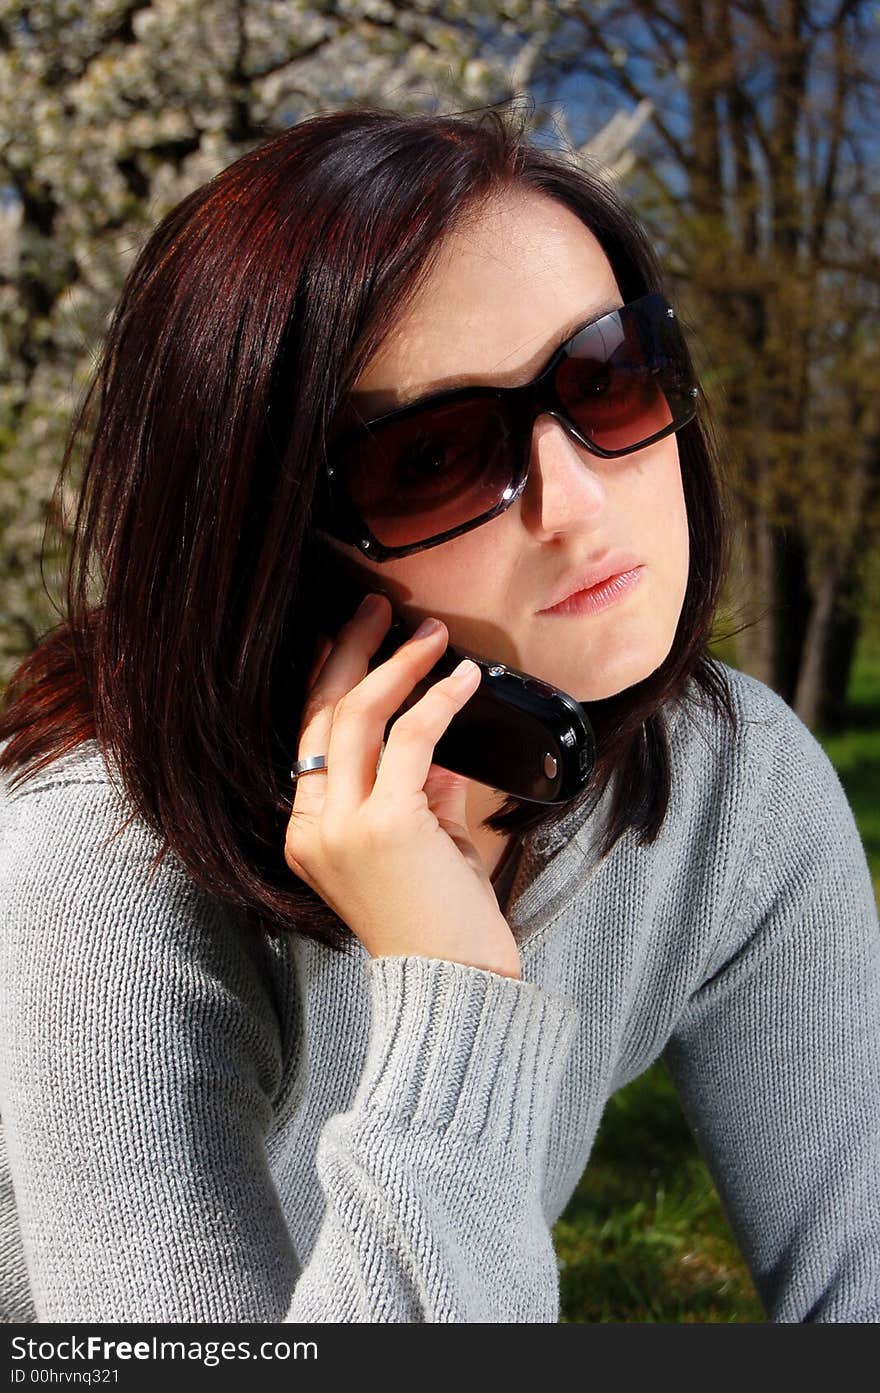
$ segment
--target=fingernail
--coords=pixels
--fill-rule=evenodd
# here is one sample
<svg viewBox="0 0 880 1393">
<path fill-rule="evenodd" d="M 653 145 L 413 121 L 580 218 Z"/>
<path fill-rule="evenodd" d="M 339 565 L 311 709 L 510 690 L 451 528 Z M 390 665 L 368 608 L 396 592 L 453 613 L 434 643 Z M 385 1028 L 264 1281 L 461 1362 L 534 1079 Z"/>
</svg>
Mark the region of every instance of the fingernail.
<svg viewBox="0 0 880 1393">
<path fill-rule="evenodd" d="M 357 612 L 358 616 L 365 618 L 371 618 L 378 613 L 381 604 L 382 596 L 377 592 L 372 592 L 363 599 L 358 608 Z"/>
<path fill-rule="evenodd" d="M 425 618 L 412 635 L 413 639 L 424 637 L 436 631 L 441 627 L 440 622 L 434 618 Z"/>
<path fill-rule="evenodd" d="M 477 664 L 469 659 L 463 659 L 457 666 L 450 675 L 454 679 L 464 682 L 470 680 L 474 672 L 479 670 Z"/>
</svg>

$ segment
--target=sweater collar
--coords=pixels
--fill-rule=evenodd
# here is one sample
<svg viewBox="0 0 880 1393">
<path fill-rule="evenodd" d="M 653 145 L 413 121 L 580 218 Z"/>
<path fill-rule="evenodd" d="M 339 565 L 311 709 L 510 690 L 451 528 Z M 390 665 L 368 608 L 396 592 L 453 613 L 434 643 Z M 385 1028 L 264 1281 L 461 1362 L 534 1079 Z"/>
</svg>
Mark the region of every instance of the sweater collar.
<svg viewBox="0 0 880 1393">
<path fill-rule="evenodd" d="M 545 859 L 551 857 L 583 830 L 587 833 L 587 839 L 596 847 L 601 828 L 609 811 L 617 781 L 617 771 L 613 770 L 603 791 L 585 798 L 576 798 L 552 824 L 530 829 L 524 833 L 521 845 L 523 854 Z M 681 717 L 682 707 L 681 701 L 671 701 L 662 709 L 669 743 Z"/>
</svg>

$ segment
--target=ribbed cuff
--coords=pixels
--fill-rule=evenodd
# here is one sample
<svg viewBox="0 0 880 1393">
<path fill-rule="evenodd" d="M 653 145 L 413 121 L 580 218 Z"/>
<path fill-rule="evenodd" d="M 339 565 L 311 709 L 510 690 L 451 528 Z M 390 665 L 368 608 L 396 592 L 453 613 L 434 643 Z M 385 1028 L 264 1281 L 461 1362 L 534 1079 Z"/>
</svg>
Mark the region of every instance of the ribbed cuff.
<svg viewBox="0 0 880 1393">
<path fill-rule="evenodd" d="M 373 1014 L 365 1068 L 351 1107 L 363 1125 L 372 1117 L 384 1123 L 442 1134 L 448 1142 L 498 1144 L 525 1157 L 544 1145 L 561 1078 L 580 1020 L 575 1004 L 530 982 L 444 959 L 408 955 L 372 957 L 367 966 Z"/>
</svg>

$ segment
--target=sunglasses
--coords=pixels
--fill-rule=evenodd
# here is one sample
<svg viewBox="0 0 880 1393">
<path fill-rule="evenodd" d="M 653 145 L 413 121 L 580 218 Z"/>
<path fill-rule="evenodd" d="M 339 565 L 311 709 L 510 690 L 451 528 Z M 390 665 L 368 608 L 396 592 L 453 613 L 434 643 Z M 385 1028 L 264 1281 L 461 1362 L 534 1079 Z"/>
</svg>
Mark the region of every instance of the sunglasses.
<svg viewBox="0 0 880 1393">
<path fill-rule="evenodd" d="M 530 383 L 515 388 L 470 386 L 438 393 L 342 431 L 329 440 L 327 467 L 316 502 L 315 524 L 327 534 L 353 545 L 376 561 L 402 557 L 457 537 L 503 513 L 522 492 L 528 476 L 533 422 L 540 414 L 550 414 L 590 453 L 606 460 L 628 455 L 679 430 L 695 416 L 697 392 L 684 339 L 672 308 L 661 294 L 650 293 L 585 325 L 560 346 L 542 372 Z"/>
</svg>

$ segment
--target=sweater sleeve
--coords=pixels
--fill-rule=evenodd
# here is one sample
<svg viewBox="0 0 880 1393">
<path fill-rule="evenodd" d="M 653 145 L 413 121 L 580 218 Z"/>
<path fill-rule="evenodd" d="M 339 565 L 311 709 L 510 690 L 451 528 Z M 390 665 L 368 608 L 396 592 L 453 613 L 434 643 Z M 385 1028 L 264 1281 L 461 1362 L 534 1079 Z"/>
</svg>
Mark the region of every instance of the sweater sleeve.
<svg viewBox="0 0 880 1393">
<path fill-rule="evenodd" d="M 464 965 L 418 957 L 384 957 L 370 961 L 374 1022 L 364 1073 L 351 1110 L 328 1121 L 318 1145 L 318 1166 L 329 1209 L 311 1262 L 298 1283 L 288 1320 L 555 1322 L 559 1319 L 558 1271 L 550 1231 L 541 1211 L 541 1177 L 551 1114 L 578 1020 L 573 1005 L 535 985 Z"/>
<path fill-rule="evenodd" d="M 327 1119 L 318 1142 L 315 1165 L 327 1205 L 309 1261 L 302 1267 L 291 1238 L 266 1154 L 275 1098 L 284 1080 L 279 1016 L 258 946 L 167 857 L 151 882 L 145 874 L 156 844 L 137 823 L 99 849 L 112 827 L 104 784 L 67 782 L 7 803 L 0 869 L 0 1107 L 36 1320 L 60 1322 L 557 1321 L 558 1270 L 539 1195 L 549 1121 L 578 1018 L 575 1005 L 528 982 L 438 959 L 406 956 L 365 960 L 373 1012 L 364 1070 L 349 1110 Z"/>
<path fill-rule="evenodd" d="M 835 770 L 817 739 L 775 693 L 776 712 L 763 803 L 755 822 L 744 922 L 727 927 L 733 942 L 687 1006 L 664 1052 L 685 1112 L 769 1319 L 778 1322 L 875 1322 L 880 1320 L 880 929 L 869 867 L 850 806 Z"/>
</svg>

